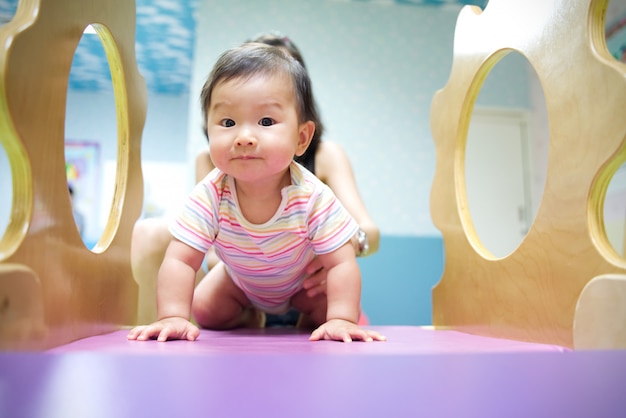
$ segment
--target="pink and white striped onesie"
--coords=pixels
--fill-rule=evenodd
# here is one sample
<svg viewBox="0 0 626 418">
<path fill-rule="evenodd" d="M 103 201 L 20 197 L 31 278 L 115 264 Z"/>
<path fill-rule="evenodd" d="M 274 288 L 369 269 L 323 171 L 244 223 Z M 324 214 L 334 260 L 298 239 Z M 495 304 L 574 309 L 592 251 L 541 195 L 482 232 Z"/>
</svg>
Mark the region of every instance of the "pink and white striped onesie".
<svg viewBox="0 0 626 418">
<path fill-rule="evenodd" d="M 252 224 L 244 218 L 238 205 L 234 179 L 216 168 L 196 185 L 186 202 L 183 209 L 169 229 L 174 237 L 204 253 L 214 244 L 218 257 L 224 261 L 228 273 L 237 286 L 246 294 L 252 304 L 267 313 L 278 314 L 288 311 L 290 298 L 302 288 L 306 267 L 316 254 L 330 253 L 345 244 L 358 231 L 358 225 L 328 187 L 313 174 L 295 162 L 290 165 L 291 185 L 282 189 L 282 201 L 273 217 L 263 224 Z"/>
</svg>

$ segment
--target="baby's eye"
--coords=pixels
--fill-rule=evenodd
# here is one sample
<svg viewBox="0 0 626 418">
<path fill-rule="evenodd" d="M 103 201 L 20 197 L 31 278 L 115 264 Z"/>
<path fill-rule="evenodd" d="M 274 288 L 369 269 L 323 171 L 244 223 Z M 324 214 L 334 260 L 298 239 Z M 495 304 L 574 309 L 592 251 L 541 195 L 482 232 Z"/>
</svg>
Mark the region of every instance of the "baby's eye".
<svg viewBox="0 0 626 418">
<path fill-rule="evenodd" d="M 272 126 L 275 122 L 274 120 L 268 117 L 263 117 L 259 122 L 260 125 L 263 126 Z"/>
<path fill-rule="evenodd" d="M 220 123 L 221 126 L 226 127 L 231 127 L 235 125 L 235 124 L 234 120 L 230 119 L 223 119 Z"/>
</svg>

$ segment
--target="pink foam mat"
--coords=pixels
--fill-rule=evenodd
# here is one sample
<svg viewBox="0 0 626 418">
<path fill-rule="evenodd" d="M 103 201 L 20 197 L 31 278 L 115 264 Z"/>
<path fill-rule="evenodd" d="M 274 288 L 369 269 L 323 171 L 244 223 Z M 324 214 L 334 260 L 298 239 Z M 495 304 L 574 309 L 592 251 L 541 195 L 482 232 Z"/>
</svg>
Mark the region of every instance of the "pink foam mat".
<svg viewBox="0 0 626 418">
<path fill-rule="evenodd" d="M 228 331 L 216 331 L 202 330 L 197 341 L 178 341 L 158 342 L 153 340 L 147 341 L 128 341 L 126 337 L 128 330 L 120 330 L 112 333 L 86 338 L 49 350 L 58 353 L 78 351 L 90 351 L 145 354 L 160 353 L 182 354 L 187 353 L 199 354 L 206 353 L 300 353 L 405 355 L 418 354 L 461 353 L 528 352 L 561 352 L 569 350 L 559 346 L 524 342 L 478 336 L 451 330 L 436 330 L 429 327 L 405 326 L 372 326 L 367 328 L 380 332 L 389 339 L 384 342 L 365 343 L 357 341 L 348 344 L 334 341 L 322 341 L 312 342 L 308 340 L 309 333 L 289 328 L 251 329 L 240 329 Z"/>
</svg>

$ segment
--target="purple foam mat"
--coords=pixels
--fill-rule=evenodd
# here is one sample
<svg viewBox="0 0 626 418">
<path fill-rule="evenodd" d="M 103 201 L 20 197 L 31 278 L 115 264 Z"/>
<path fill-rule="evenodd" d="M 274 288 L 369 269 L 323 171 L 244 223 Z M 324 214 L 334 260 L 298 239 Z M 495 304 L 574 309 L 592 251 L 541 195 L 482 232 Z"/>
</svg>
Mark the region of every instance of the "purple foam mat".
<svg viewBox="0 0 626 418">
<path fill-rule="evenodd" d="M 397 355 L 455 353 L 468 353 L 568 351 L 561 346 L 523 342 L 478 336 L 450 330 L 435 330 L 429 327 L 403 326 L 372 326 L 366 328 L 380 332 L 387 337 L 388 341 L 364 343 L 357 340 L 349 344 L 333 341 L 308 341 L 309 333 L 290 328 L 250 329 L 239 329 L 228 331 L 216 331 L 202 330 L 197 341 L 178 341 L 158 342 L 154 340 L 146 341 L 127 341 L 128 330 L 121 330 L 108 334 L 86 338 L 49 350 L 53 353 L 73 352 L 85 350 L 103 352 L 147 354 L 163 353 L 178 354 L 191 353 L 195 354 L 214 353 L 308 353 L 331 354 L 364 354 Z"/>
<path fill-rule="evenodd" d="M 308 342 L 308 334 L 287 329 L 239 330 L 224 332 L 203 331 L 198 341 L 144 342 L 126 340 L 127 329 L 85 339 L 43 352 L 0 352 L 0 417 L 20 418 L 115 417 L 286 417 L 290 418 L 327 417 L 508 417 L 619 417 L 626 411 L 626 350 L 604 351 L 571 351 L 553 346 L 479 337 L 452 331 L 435 331 L 429 328 L 393 326 L 389 327 L 369 327 L 385 334 L 389 341 L 368 343 Z"/>
</svg>

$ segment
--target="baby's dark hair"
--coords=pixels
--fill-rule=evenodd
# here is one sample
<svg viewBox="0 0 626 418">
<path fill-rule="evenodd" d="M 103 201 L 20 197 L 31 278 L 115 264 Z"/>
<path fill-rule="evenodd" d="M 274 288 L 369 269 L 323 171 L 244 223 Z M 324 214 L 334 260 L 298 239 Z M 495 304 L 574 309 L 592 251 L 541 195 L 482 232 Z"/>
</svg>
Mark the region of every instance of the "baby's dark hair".
<svg viewBox="0 0 626 418">
<path fill-rule="evenodd" d="M 261 33 L 250 39 L 245 43 L 260 43 L 284 49 L 306 69 L 303 57 L 296 45 L 285 35 L 277 31 L 272 31 L 265 33 Z M 324 127 L 318 112 L 315 101 L 313 99 L 313 108 L 316 116 L 316 120 L 312 119 L 315 124 L 315 131 L 310 144 L 306 151 L 300 156 L 296 156 L 295 160 L 303 165 L 311 171 L 315 173 L 315 156 L 324 132 Z M 206 128 L 206 112 L 204 108 L 205 99 L 203 97 L 203 126 L 203 131 L 208 140 L 208 134 Z"/>
<path fill-rule="evenodd" d="M 208 138 L 206 119 L 211 102 L 211 94 L 218 83 L 236 79 L 247 79 L 257 75 L 287 74 L 292 80 L 297 107 L 299 122 L 313 121 L 317 125 L 320 119 L 313 96 L 311 82 L 306 69 L 295 59 L 291 55 L 280 48 L 276 48 L 265 44 L 255 43 L 248 43 L 226 51 L 218 59 L 204 85 L 201 92 L 201 101 L 203 120 L 203 129 Z"/>
</svg>

